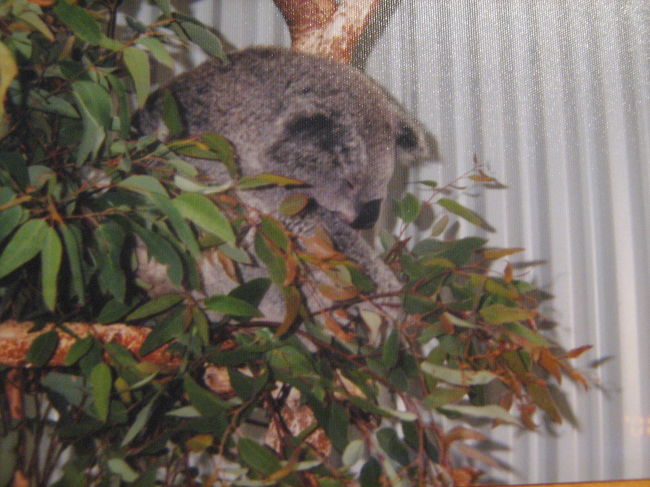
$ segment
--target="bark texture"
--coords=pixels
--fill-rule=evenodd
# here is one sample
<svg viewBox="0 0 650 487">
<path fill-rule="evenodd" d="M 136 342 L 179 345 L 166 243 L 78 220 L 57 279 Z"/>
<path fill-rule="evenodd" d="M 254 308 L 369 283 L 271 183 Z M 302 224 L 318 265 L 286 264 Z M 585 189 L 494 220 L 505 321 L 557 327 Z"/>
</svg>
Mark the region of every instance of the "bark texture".
<svg viewBox="0 0 650 487">
<path fill-rule="evenodd" d="M 291 43 L 294 50 L 325 56 L 344 63 L 350 63 L 354 51 L 371 18 L 377 10 L 380 0 L 342 0 L 338 2 L 334 0 L 274 0 L 276 5 L 286 20 L 291 36 Z"/>
</svg>

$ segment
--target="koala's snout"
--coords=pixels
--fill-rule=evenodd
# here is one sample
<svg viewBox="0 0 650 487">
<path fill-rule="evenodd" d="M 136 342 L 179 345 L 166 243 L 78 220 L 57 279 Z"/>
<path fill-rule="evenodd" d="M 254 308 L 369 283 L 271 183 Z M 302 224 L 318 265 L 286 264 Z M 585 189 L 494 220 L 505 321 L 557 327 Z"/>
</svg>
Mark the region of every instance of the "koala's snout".
<svg viewBox="0 0 650 487">
<path fill-rule="evenodd" d="M 382 199 L 376 199 L 365 203 L 361 206 L 360 210 L 355 220 L 351 224 L 352 228 L 360 230 L 372 228 L 377 221 L 378 220 L 381 208 Z"/>
</svg>

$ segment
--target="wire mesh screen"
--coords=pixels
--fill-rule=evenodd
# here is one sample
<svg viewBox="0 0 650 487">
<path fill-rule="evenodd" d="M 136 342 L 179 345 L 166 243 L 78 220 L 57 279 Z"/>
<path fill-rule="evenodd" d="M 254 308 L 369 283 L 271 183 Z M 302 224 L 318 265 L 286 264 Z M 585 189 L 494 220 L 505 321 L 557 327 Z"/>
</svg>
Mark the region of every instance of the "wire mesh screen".
<svg viewBox="0 0 650 487">
<path fill-rule="evenodd" d="M 553 333 L 567 348 L 592 343 L 595 348 L 579 363 L 598 384 L 588 393 L 566 386 L 561 399 L 572 405 L 573 416 L 560 427 L 541 426 L 533 436 L 505 428 L 492 431 L 498 457 L 513 470 L 493 473 L 496 480 L 515 482 L 546 482 L 650 477 L 650 199 L 650 3 L 646 0 L 509 0 L 403 0 L 385 2 L 357 60 L 367 73 L 385 87 L 425 124 L 438 143 L 438 161 L 406 169 L 397 177 L 405 184 L 423 178 L 449 184 L 472 167 L 475 159 L 508 188 L 465 194 L 461 203 L 480 212 L 498 231 L 488 236 L 494 246 L 525 247 L 519 262 L 544 261 L 532 270 L 536 282 L 555 296 L 548 312 L 558 324 Z M 271 0 L 204 0 L 187 4 L 196 16 L 216 28 L 235 48 L 256 44 L 288 45 L 288 33 Z M 460 227 L 461 232 L 477 234 L 474 228 Z"/>
</svg>

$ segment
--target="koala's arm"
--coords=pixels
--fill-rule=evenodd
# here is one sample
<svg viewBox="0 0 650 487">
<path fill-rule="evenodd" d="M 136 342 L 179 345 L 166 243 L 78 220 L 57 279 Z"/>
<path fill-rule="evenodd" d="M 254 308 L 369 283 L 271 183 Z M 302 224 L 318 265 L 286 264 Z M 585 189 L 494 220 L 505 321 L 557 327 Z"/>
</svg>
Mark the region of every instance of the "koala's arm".
<svg viewBox="0 0 650 487">
<path fill-rule="evenodd" d="M 368 275 L 376 283 L 376 293 L 382 294 L 399 292 L 403 287 L 392 269 L 381 259 L 377 253 L 362 237 L 358 231 L 352 228 L 335 213 L 319 207 L 315 209 L 310 217 L 324 228 L 337 248 L 348 257 L 359 264 Z"/>
</svg>

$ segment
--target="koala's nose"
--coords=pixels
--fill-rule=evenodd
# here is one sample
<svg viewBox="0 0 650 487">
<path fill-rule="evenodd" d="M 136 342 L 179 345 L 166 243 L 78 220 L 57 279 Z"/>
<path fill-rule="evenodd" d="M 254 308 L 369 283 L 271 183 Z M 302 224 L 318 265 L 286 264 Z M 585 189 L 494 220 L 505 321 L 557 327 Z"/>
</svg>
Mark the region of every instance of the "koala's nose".
<svg viewBox="0 0 650 487">
<path fill-rule="evenodd" d="M 363 204 L 358 213 L 356 219 L 351 223 L 352 228 L 361 230 L 362 229 L 368 229 L 373 227 L 379 216 L 381 207 L 382 199 L 376 199 Z"/>
</svg>

